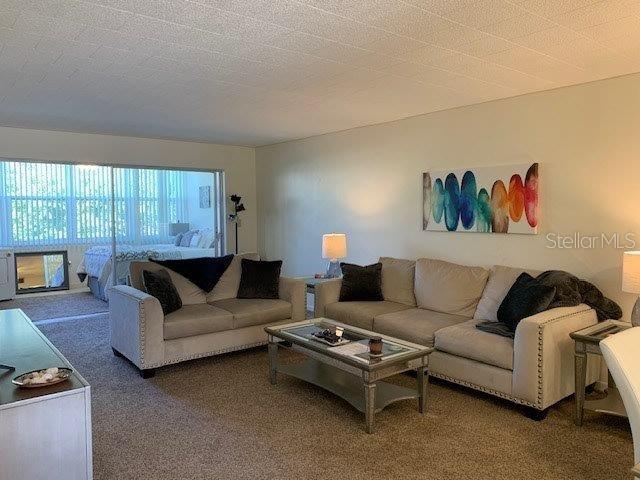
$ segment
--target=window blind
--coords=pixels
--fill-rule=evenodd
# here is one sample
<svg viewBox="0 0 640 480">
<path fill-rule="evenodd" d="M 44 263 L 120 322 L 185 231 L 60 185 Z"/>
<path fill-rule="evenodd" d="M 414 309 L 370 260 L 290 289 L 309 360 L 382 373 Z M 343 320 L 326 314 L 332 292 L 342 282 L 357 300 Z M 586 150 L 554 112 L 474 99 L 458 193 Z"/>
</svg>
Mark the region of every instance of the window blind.
<svg viewBox="0 0 640 480">
<path fill-rule="evenodd" d="M 114 175 L 114 199 L 116 235 L 118 242 L 137 243 L 163 243 L 169 241 L 168 224 L 172 222 L 183 221 L 187 218 L 186 172 L 182 171 L 54 164 L 17 161 L 1 161 L 0 166 L 0 244 L 4 246 L 21 247 L 70 244 L 90 244 L 109 243 L 111 239 L 111 168 Z M 214 178 L 214 191 L 221 187 L 222 173 L 215 173 Z M 214 230 L 221 233 L 223 224 L 214 224 Z M 221 205 L 217 204 L 216 213 Z"/>
</svg>

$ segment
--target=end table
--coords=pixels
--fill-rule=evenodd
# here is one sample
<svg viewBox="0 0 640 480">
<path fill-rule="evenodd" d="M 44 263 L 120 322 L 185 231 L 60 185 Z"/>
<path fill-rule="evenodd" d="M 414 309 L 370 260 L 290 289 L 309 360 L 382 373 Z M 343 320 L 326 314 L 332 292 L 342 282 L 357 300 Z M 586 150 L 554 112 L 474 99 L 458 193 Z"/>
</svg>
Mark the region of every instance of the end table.
<svg viewBox="0 0 640 480">
<path fill-rule="evenodd" d="M 613 320 L 608 320 L 571 333 L 570 337 L 575 341 L 575 412 L 574 423 L 578 426 L 582 426 L 584 409 L 625 417 L 627 416 L 620 395 L 610 374 L 608 377 L 607 397 L 601 399 L 585 401 L 585 396 L 587 361 L 587 354 L 602 355 L 599 346 L 601 340 L 609 336 L 632 327 L 631 323 Z"/>
</svg>

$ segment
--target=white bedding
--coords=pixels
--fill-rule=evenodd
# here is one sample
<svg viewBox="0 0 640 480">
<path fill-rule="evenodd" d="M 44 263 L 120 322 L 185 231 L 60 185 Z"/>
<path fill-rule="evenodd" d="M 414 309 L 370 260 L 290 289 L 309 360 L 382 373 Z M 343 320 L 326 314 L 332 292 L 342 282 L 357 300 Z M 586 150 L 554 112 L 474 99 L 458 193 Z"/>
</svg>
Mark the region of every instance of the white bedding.
<svg viewBox="0 0 640 480">
<path fill-rule="evenodd" d="M 172 244 L 161 244 L 157 245 L 116 245 L 116 271 L 118 284 L 126 284 L 129 271 L 130 261 L 153 259 L 159 260 L 182 259 L 217 256 L 214 248 L 179 247 Z M 112 247 L 107 245 L 89 247 L 85 252 L 83 258 L 78 267 L 77 273 L 82 281 L 86 275 L 96 277 L 104 291 L 111 283 L 111 263 Z"/>
</svg>

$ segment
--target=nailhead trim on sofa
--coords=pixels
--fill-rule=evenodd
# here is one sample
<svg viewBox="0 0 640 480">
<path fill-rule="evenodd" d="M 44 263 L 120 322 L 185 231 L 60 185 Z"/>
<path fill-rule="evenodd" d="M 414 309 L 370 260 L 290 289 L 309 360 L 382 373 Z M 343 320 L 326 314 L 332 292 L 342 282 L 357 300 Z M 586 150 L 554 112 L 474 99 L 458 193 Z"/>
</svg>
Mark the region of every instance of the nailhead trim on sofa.
<svg viewBox="0 0 640 480">
<path fill-rule="evenodd" d="M 512 401 L 516 403 L 533 407 L 542 410 L 543 384 L 542 378 L 543 366 L 543 330 L 545 325 L 570 317 L 584 313 L 590 310 L 590 308 L 575 312 L 559 317 L 553 318 L 544 323 L 538 324 L 538 339 L 537 362 L 537 370 L 538 374 L 536 403 L 534 403 L 491 389 L 469 382 L 453 378 L 446 375 L 430 372 L 429 375 L 438 378 L 454 383 L 478 390 L 502 398 Z"/>
<path fill-rule="evenodd" d="M 487 393 L 502 398 L 509 400 L 513 402 L 533 407 L 536 407 L 536 405 L 532 403 L 527 401 L 495 390 L 462 380 L 447 376 L 447 375 L 435 373 L 429 371 L 429 376 L 431 376 L 464 386 Z"/>
</svg>

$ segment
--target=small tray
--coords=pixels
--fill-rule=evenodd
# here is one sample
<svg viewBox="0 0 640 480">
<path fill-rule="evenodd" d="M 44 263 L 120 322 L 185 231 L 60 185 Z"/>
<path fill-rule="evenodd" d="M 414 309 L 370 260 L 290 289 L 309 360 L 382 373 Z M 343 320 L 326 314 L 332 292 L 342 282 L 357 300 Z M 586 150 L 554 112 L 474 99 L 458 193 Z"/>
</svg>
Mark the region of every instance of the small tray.
<svg viewBox="0 0 640 480">
<path fill-rule="evenodd" d="M 44 387 L 60 383 L 68 380 L 73 370 L 69 368 L 63 367 L 58 367 L 58 373 L 56 377 L 49 382 L 43 383 L 25 384 L 24 379 L 29 375 L 33 373 L 38 372 L 44 371 L 47 369 L 39 369 L 29 372 L 23 374 L 16 377 L 12 380 L 12 383 L 22 388 L 37 388 Z"/>
</svg>

